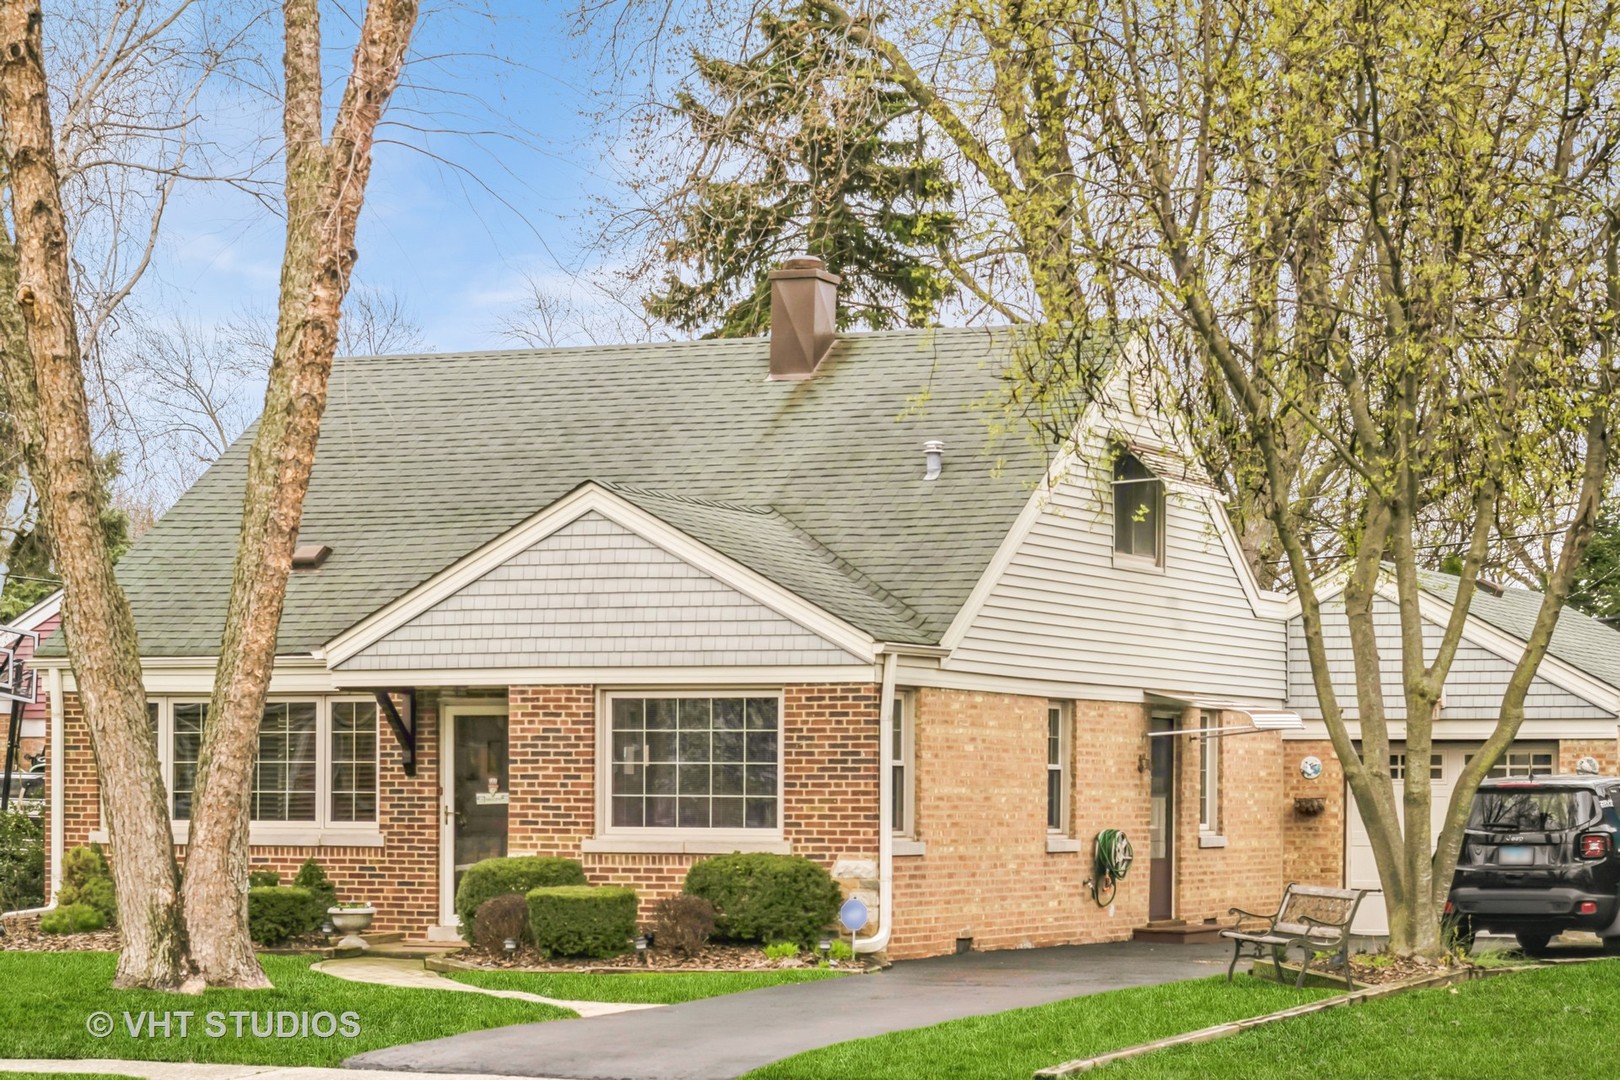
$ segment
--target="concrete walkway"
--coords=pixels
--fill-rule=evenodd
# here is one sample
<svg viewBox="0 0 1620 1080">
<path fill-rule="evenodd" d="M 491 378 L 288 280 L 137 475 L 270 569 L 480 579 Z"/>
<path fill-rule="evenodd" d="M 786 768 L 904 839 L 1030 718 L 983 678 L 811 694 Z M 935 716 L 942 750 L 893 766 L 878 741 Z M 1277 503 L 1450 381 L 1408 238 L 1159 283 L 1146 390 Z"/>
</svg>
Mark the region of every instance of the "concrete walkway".
<svg viewBox="0 0 1620 1080">
<path fill-rule="evenodd" d="M 655 1004 L 612 1003 L 555 999 L 523 991 L 490 989 L 466 984 L 425 969 L 421 960 L 368 957 L 328 960 L 312 965 L 312 969 L 334 977 L 350 981 L 395 987 L 476 993 L 490 996 L 545 1004 L 572 1010 L 584 1018 L 666 1007 Z"/>
<path fill-rule="evenodd" d="M 0 1072 L 57 1073 L 92 1073 L 134 1077 L 140 1080 L 356 1080 L 356 1073 L 348 1069 L 228 1064 L 205 1064 L 107 1059 L 0 1059 Z M 447 1074 L 434 1080 L 492 1080 L 488 1075 L 472 1076 Z M 389 1077 L 384 1071 L 364 1074 L 365 1079 Z M 413 1080 L 421 1080 L 419 1073 L 401 1074 Z M 527 1076 L 519 1080 L 534 1080 Z"/>
<path fill-rule="evenodd" d="M 969 954 L 900 963 L 880 974 L 787 985 L 669 1006 L 661 1009 L 571 1021 L 512 1026 L 368 1052 L 344 1063 L 357 1068 L 595 1080 L 726 1080 L 793 1054 L 843 1041 L 1133 986 L 1152 985 L 1223 973 L 1230 950 L 1222 946 L 1125 943 Z"/>
</svg>

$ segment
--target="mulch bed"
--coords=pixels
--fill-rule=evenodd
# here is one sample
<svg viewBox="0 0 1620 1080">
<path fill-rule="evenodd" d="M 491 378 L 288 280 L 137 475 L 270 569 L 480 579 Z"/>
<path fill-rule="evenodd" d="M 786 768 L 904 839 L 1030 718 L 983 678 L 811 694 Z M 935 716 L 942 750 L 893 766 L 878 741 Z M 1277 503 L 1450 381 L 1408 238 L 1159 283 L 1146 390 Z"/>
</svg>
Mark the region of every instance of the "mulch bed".
<svg viewBox="0 0 1620 1080">
<path fill-rule="evenodd" d="M 64 952 L 71 951 L 101 951 L 118 952 L 122 947 L 121 935 L 116 928 L 86 933 L 70 934 L 46 934 L 39 930 L 39 915 L 25 916 L 14 916 L 0 921 L 0 951 Z"/>
<path fill-rule="evenodd" d="M 1378 985 L 1400 982 L 1447 973 L 1470 966 L 1449 958 L 1431 959 L 1419 957 L 1397 957 L 1387 953 L 1352 954 L 1350 961 L 1353 981 L 1359 986 Z M 1328 970 L 1319 962 L 1312 965 L 1312 970 Z"/>
<path fill-rule="evenodd" d="M 769 971 L 818 968 L 820 960 L 803 953 L 797 958 L 768 959 L 760 947 L 712 944 L 691 957 L 668 949 L 649 948 L 645 953 L 646 963 L 635 952 L 598 960 L 549 960 L 531 947 L 522 947 L 510 958 L 470 948 L 449 955 L 451 959 L 487 970 L 572 972 L 617 970 L 632 971 L 686 970 L 721 971 Z M 831 961 L 830 966 L 835 969 L 856 971 L 866 967 L 859 959 L 850 961 Z"/>
</svg>

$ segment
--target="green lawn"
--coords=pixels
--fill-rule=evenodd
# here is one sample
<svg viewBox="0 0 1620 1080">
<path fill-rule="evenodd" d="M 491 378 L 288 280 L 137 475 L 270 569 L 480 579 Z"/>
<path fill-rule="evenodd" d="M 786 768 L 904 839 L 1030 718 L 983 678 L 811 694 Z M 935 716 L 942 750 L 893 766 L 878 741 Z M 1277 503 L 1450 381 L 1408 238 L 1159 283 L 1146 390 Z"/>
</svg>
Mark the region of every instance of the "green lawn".
<svg viewBox="0 0 1620 1080">
<path fill-rule="evenodd" d="M 1479 1080 L 1536 1077 L 1606 1077 L 1614 1074 L 1610 1039 L 1620 1021 L 1620 963 L 1610 961 L 1506 974 L 1445 989 L 1416 991 L 1350 1008 L 1334 1009 L 1198 1046 L 1163 1051 L 1101 1070 L 1097 1075 L 1112 1080 L 1149 1077 L 1281 1078 L 1475 1078 Z"/>
<path fill-rule="evenodd" d="M 930 1027 L 843 1043 L 794 1056 L 748 1075 L 753 1080 L 822 1080 L 854 1076 L 869 1080 L 915 1080 L 920 1077 L 1028 1079 L 1036 1069 L 1218 1023 L 1258 1015 L 1334 994 L 1328 990 L 1296 990 L 1253 978 L 1238 978 L 1231 986 L 1221 977 L 1099 994 L 1036 1007 L 947 1022 Z M 1361 1077 L 1376 1075 L 1377 1070 L 1363 1070 Z"/>
<path fill-rule="evenodd" d="M 842 977 L 844 973 L 814 969 L 795 969 L 776 971 L 701 973 L 621 973 L 597 975 L 576 973 L 479 971 L 449 973 L 451 978 L 470 985 L 497 990 L 517 990 L 562 1000 L 626 1003 L 672 1004 L 784 984 Z"/>
<path fill-rule="evenodd" d="M 133 1080 L 133 1078 L 111 1074 L 58 1072 L 46 1073 L 14 1072 L 0 1072 L 0 1080 Z"/>
<path fill-rule="evenodd" d="M 309 970 L 311 958 L 264 956 L 261 961 L 275 988 L 267 991 L 211 991 L 195 996 L 109 989 L 116 965 L 113 954 L 0 952 L 0 1058 L 100 1058 L 288 1065 L 333 1066 L 358 1052 L 472 1030 L 573 1016 L 567 1011 L 540 1004 L 458 992 L 382 987 L 344 981 Z M 254 1038 L 251 1016 L 243 1015 L 243 1037 L 236 1037 L 234 1011 L 257 1014 L 265 1026 L 267 1013 L 354 1013 L 357 1037 L 306 1035 Z M 112 1035 L 96 1039 L 86 1029 L 91 1013 L 109 1013 L 115 1026 Z M 148 1014 L 170 1015 L 169 1036 L 153 1030 Z M 178 1012 L 190 1011 L 187 1037 L 180 1038 Z M 218 1014 L 219 1038 L 208 1032 L 208 1014 Z M 126 1027 L 136 1023 L 143 1035 L 132 1038 Z"/>
</svg>

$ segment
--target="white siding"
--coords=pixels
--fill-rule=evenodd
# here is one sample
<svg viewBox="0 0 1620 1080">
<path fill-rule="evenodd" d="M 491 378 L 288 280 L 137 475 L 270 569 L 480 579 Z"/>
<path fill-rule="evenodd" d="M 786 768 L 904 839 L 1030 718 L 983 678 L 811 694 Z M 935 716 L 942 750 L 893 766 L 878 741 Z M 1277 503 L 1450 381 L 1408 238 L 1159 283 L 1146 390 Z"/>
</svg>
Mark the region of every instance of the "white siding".
<svg viewBox="0 0 1620 1080">
<path fill-rule="evenodd" d="M 1449 720 L 1496 720 L 1513 665 L 1507 660 L 1463 638 L 1447 681 L 1442 718 Z M 1360 718 L 1355 696 L 1354 662 L 1342 600 L 1336 598 L 1323 604 L 1324 643 L 1333 674 L 1334 692 L 1347 719 Z M 1380 596 L 1374 600 L 1373 617 L 1378 640 L 1386 711 L 1392 720 L 1404 719 L 1398 607 Z M 1538 677 L 1526 697 L 1527 720 L 1606 719 L 1613 714 Z M 1321 718 L 1321 706 L 1316 694 L 1300 616 L 1289 622 L 1290 706 L 1306 718 Z M 1443 634 L 1443 627 L 1426 619 L 1424 629 L 1426 660 L 1433 658 Z"/>
<path fill-rule="evenodd" d="M 1090 464 L 1078 466 L 1057 486 L 948 661 L 950 669 L 1150 690 L 1180 690 L 1237 697 L 1252 702 L 1281 701 L 1285 692 L 1285 625 L 1280 618 L 1258 618 L 1201 498 L 1167 493 L 1166 552 L 1162 570 L 1114 566 L 1111 487 L 1100 473 L 1100 447 L 1092 448 Z"/>
<path fill-rule="evenodd" d="M 589 512 L 342 663 L 340 669 L 432 668 L 449 670 L 479 668 L 837 665 L 859 662 L 857 658 L 604 517 Z"/>
</svg>

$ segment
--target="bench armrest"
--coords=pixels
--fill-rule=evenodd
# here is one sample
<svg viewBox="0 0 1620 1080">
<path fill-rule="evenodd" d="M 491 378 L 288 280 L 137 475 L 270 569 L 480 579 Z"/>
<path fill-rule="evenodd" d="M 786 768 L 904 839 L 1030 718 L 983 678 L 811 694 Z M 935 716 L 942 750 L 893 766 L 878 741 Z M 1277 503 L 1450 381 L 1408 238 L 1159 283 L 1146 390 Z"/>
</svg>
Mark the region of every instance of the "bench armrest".
<svg viewBox="0 0 1620 1080">
<path fill-rule="evenodd" d="M 1256 919 L 1270 920 L 1274 919 L 1280 911 L 1266 914 L 1256 913 L 1235 907 L 1231 907 L 1228 912 L 1229 915 L 1236 915 Z"/>
<path fill-rule="evenodd" d="M 1324 921 L 1311 916 L 1302 914 L 1300 917 L 1303 922 L 1313 925 L 1329 929 L 1344 930 L 1348 929 L 1348 920 L 1337 922 Z"/>
</svg>

